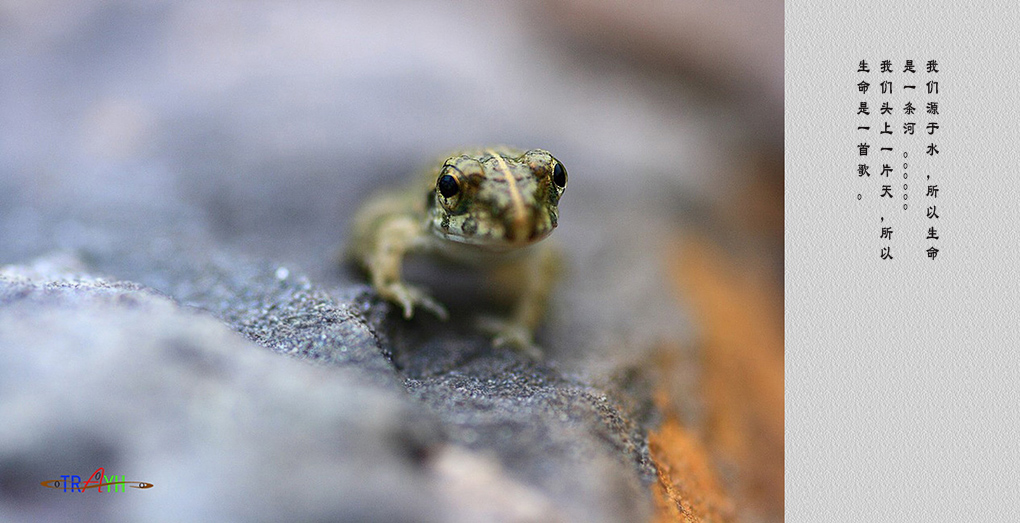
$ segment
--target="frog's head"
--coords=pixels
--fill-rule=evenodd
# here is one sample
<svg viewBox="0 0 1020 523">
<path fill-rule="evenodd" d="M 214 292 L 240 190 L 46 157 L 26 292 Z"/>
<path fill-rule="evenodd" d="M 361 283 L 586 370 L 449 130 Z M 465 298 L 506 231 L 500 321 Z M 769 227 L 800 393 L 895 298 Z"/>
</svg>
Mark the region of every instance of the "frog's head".
<svg viewBox="0 0 1020 523">
<path fill-rule="evenodd" d="M 558 215 L 558 204 L 567 183 L 567 173 L 562 164 L 547 151 L 535 149 L 520 153 L 511 153 L 506 149 L 495 150 L 491 149 L 476 155 L 459 155 L 448 158 L 439 171 L 434 188 L 430 191 L 428 200 L 431 228 L 438 235 L 449 240 L 497 250 L 527 246 L 548 236 L 557 225 Z"/>
</svg>

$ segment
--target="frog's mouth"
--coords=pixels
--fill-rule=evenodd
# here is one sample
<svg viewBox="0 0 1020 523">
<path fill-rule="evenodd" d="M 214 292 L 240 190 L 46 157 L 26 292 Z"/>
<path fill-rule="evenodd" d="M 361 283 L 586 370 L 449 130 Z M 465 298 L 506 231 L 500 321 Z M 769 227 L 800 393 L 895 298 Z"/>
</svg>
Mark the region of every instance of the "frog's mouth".
<svg viewBox="0 0 1020 523">
<path fill-rule="evenodd" d="M 499 252 L 512 250 L 529 246 L 538 242 L 549 236 L 553 229 L 537 230 L 519 239 L 509 239 L 505 235 L 487 236 L 474 235 L 468 236 L 442 230 L 434 227 L 433 230 L 437 235 L 444 239 L 461 244 L 474 246 L 495 252 Z"/>
<path fill-rule="evenodd" d="M 431 222 L 432 231 L 436 236 L 455 243 L 473 246 L 491 251 L 506 251 L 526 247 L 540 241 L 551 234 L 557 223 L 555 213 L 541 213 L 530 210 L 523 214 L 509 213 L 496 216 L 486 212 L 468 213 L 455 216 L 443 215 L 433 216 Z"/>
</svg>

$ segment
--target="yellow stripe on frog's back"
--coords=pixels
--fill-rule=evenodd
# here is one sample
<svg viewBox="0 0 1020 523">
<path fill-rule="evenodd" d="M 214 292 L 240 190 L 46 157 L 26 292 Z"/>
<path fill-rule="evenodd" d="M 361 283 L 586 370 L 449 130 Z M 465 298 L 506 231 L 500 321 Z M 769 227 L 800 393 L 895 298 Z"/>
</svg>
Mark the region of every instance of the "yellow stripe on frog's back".
<svg viewBox="0 0 1020 523">
<path fill-rule="evenodd" d="M 507 182 L 515 210 L 515 222 L 519 222 L 525 220 L 525 203 L 518 187 L 517 186 L 515 178 L 505 160 L 498 152 L 493 149 L 489 149 L 485 151 L 495 159 L 499 170 L 504 176 Z"/>
</svg>

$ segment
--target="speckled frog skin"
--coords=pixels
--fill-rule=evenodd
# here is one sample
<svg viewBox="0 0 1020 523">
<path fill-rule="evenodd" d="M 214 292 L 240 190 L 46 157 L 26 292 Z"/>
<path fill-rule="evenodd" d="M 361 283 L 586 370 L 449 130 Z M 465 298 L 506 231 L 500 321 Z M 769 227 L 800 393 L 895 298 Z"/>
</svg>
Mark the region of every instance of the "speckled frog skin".
<svg viewBox="0 0 1020 523">
<path fill-rule="evenodd" d="M 557 225 L 559 215 L 558 204 L 567 184 L 567 172 L 563 165 L 547 151 L 539 149 L 524 150 L 499 146 L 459 151 L 426 170 L 417 182 L 401 190 L 379 194 L 368 201 L 357 213 L 348 253 L 369 273 L 372 284 L 381 297 L 402 307 L 405 319 L 412 317 L 416 305 L 446 319 L 446 309 L 420 288 L 403 282 L 401 271 L 404 257 L 412 252 L 424 252 L 498 272 L 504 285 L 518 296 L 511 318 L 483 320 L 482 327 L 495 333 L 494 344 L 506 345 L 537 355 L 532 333 L 542 320 L 560 265 L 558 249 L 547 243 L 536 244 L 548 236 Z"/>
</svg>

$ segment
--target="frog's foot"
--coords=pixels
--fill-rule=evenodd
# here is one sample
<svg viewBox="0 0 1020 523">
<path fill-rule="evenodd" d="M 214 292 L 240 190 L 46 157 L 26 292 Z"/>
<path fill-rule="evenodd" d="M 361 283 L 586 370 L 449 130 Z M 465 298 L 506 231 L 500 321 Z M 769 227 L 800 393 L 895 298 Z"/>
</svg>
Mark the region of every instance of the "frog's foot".
<svg viewBox="0 0 1020 523">
<path fill-rule="evenodd" d="M 543 355 L 540 348 L 533 341 L 533 333 L 530 328 L 518 322 L 492 317 L 481 317 L 478 322 L 478 327 L 487 333 L 495 335 L 492 346 L 513 349 L 534 359 L 542 359 Z"/>
<path fill-rule="evenodd" d="M 403 315 L 405 319 L 410 319 L 413 315 L 414 307 L 417 306 L 430 312 L 439 318 L 444 321 L 449 317 L 445 307 L 432 298 L 429 294 L 420 288 L 400 282 L 396 282 L 379 289 L 378 291 L 381 297 L 400 306 L 403 311 Z"/>
</svg>

